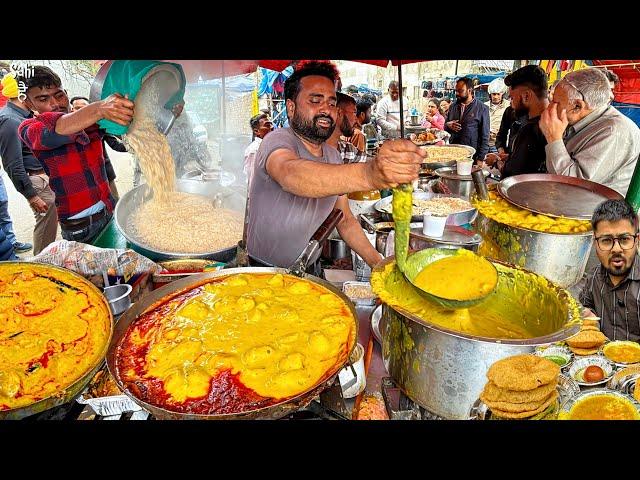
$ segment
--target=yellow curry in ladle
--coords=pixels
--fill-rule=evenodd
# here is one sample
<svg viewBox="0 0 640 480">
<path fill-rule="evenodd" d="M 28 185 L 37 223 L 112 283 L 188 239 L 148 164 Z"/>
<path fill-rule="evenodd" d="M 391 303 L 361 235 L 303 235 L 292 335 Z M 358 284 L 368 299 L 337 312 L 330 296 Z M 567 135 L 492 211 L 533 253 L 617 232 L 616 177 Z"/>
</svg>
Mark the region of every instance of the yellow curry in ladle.
<svg viewBox="0 0 640 480">
<path fill-rule="evenodd" d="M 416 277 L 413 282 L 415 286 L 433 295 L 443 298 L 454 300 L 472 300 L 488 295 L 495 287 L 498 279 L 496 270 L 489 261 L 466 250 L 459 250 L 456 255 L 440 259 L 427 265 Z"/>
</svg>

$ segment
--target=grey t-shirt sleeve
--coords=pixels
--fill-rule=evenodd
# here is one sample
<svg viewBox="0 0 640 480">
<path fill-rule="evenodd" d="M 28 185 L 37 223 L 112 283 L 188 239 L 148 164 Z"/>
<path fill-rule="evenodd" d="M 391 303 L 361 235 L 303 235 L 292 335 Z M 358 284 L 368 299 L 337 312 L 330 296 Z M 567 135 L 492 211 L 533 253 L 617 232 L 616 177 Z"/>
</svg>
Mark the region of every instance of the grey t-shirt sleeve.
<svg viewBox="0 0 640 480">
<path fill-rule="evenodd" d="M 266 170 L 267 159 L 275 151 L 279 149 L 285 149 L 293 151 L 297 155 L 299 155 L 298 148 L 295 137 L 283 129 L 272 132 L 265 136 L 258 149 L 255 160 L 256 162 L 256 167 L 263 172 L 267 176 L 269 176 Z"/>
</svg>

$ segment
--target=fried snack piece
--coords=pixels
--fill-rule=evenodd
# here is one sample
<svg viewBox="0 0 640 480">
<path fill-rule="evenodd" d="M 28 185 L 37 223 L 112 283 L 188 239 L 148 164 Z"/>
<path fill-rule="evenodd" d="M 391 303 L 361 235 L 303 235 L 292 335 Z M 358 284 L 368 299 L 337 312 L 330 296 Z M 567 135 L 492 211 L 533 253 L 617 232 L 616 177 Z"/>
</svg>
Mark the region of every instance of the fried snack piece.
<svg viewBox="0 0 640 480">
<path fill-rule="evenodd" d="M 545 358 L 530 354 L 522 354 L 498 360 L 490 367 L 487 373 L 487 378 L 493 382 L 498 387 L 509 390 L 524 391 L 532 390 L 557 380 L 561 368 L 555 363 Z"/>
<path fill-rule="evenodd" d="M 541 400 L 525 403 L 494 402 L 484 402 L 489 406 L 492 411 L 497 410 L 497 411 L 513 413 L 520 413 L 529 412 L 537 410 L 540 406 L 546 403 L 554 394 L 558 394 L 556 390 L 554 390 Z"/>
<path fill-rule="evenodd" d="M 630 366 L 623 368 L 615 373 L 612 378 L 616 381 L 620 381 L 622 378 L 627 376 L 636 374 L 640 375 L 640 364 L 635 364 Z"/>
<path fill-rule="evenodd" d="M 581 331 L 599 331 L 601 330 L 597 327 L 599 326 L 591 325 L 583 325 L 581 329 Z"/>
<path fill-rule="evenodd" d="M 566 340 L 567 345 L 577 348 L 584 349 L 596 348 L 602 345 L 607 339 L 607 338 L 602 332 L 598 331 L 586 330 L 582 330 L 572 337 Z"/>
<path fill-rule="evenodd" d="M 549 384 L 527 391 L 516 391 L 503 389 L 497 386 L 490 380 L 485 386 L 479 398 L 486 404 L 497 402 L 506 402 L 514 404 L 520 404 L 534 402 L 540 402 L 546 399 L 557 386 L 557 382 L 550 382 Z"/>
<path fill-rule="evenodd" d="M 557 400 L 559 396 L 558 392 L 554 391 L 550 397 L 539 407 L 532 411 L 528 411 L 516 413 L 504 411 L 497 409 L 491 409 L 492 415 L 499 417 L 510 419 L 522 419 L 531 417 L 540 413 L 546 409 L 550 405 Z"/>
<path fill-rule="evenodd" d="M 582 321 L 582 325 L 583 327 L 588 326 L 595 326 L 599 331 L 599 320 L 595 319 L 583 319 Z"/>
<path fill-rule="evenodd" d="M 88 387 L 87 394 L 88 398 L 98 398 L 110 396 L 121 395 L 122 393 L 117 384 L 106 368 L 105 366 L 103 369 L 97 372 Z"/>
<path fill-rule="evenodd" d="M 588 348 L 588 349 L 573 347 L 569 346 L 570 350 L 577 355 L 581 356 L 585 356 L 592 355 L 597 353 L 599 349 L 597 348 Z"/>
<path fill-rule="evenodd" d="M 637 380 L 635 385 L 634 388 L 633 396 L 636 400 L 640 401 L 640 381 Z"/>
</svg>

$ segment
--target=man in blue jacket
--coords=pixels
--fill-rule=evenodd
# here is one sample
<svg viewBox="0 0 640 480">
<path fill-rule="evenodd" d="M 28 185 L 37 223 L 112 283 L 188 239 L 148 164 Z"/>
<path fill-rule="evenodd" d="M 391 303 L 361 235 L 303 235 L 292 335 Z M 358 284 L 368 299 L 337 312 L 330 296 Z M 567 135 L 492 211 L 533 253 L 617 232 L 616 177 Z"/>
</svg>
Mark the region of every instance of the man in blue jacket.
<svg viewBox="0 0 640 480">
<path fill-rule="evenodd" d="M 483 160 L 488 152 L 489 146 L 490 125 L 489 108 L 481 102 L 474 98 L 472 80 L 466 76 L 456 81 L 456 102 L 451 105 L 448 111 L 445 126 L 445 130 L 451 133 L 450 143 L 470 146 L 476 149 L 474 160 Z"/>
</svg>

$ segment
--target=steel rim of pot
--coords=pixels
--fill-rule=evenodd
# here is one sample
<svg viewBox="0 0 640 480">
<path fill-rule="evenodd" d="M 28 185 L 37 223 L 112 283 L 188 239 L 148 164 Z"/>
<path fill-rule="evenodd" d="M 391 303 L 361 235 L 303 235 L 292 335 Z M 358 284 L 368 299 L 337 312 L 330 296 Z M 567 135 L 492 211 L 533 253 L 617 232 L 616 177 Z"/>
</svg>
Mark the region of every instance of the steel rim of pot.
<svg viewBox="0 0 640 480">
<path fill-rule="evenodd" d="M 478 341 L 486 343 L 522 346 L 534 346 L 561 341 L 575 334 L 581 329 L 577 319 L 573 318 L 570 309 L 568 312 L 568 318 L 561 329 L 545 336 L 519 340 L 515 339 L 504 339 L 469 335 L 437 325 L 431 323 L 401 308 L 384 303 L 387 307 L 392 309 L 402 316 L 422 326 L 436 330 L 442 333 L 466 340 L 473 341 Z M 395 255 L 385 259 L 374 268 L 373 272 L 379 272 L 383 270 L 385 266 L 395 260 Z M 492 262 L 533 274 L 538 275 L 531 271 L 506 262 L 490 259 Z M 554 289 L 562 291 L 558 292 L 563 296 L 571 295 L 567 291 L 555 283 L 550 281 Z M 570 336 L 565 334 L 570 332 Z"/>
</svg>

